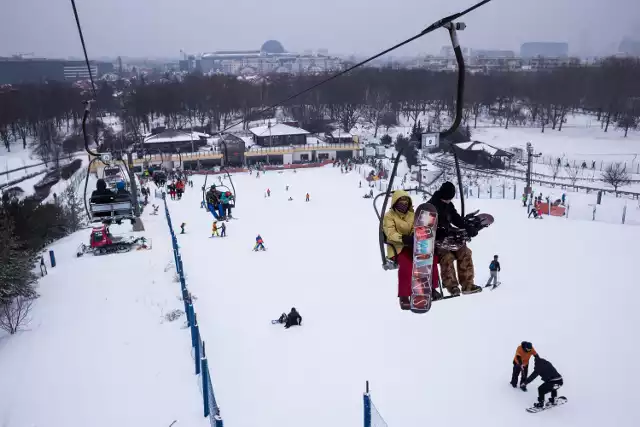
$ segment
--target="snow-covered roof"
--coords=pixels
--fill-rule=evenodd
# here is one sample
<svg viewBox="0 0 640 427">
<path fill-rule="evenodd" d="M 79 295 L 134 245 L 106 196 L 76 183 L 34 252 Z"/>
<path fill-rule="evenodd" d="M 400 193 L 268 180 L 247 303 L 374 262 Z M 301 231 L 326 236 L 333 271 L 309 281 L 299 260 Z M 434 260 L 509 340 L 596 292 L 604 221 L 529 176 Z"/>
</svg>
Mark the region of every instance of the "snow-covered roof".
<svg viewBox="0 0 640 427">
<path fill-rule="evenodd" d="M 513 154 L 504 150 L 497 148 L 485 143 L 478 141 L 472 141 L 468 142 L 460 143 L 456 144 L 456 146 L 464 150 L 475 151 L 483 151 L 487 153 L 492 156 L 513 156 Z"/>
<path fill-rule="evenodd" d="M 251 133 L 257 136 L 280 136 L 293 135 L 310 134 L 309 132 L 303 129 L 287 125 L 280 123 L 273 125 L 269 128 L 269 126 L 260 126 L 248 129 Z"/>
<path fill-rule="evenodd" d="M 180 130 L 175 130 L 171 129 L 162 132 L 155 135 L 148 136 L 144 139 L 144 143 L 168 143 L 184 141 L 189 141 L 193 138 L 194 141 L 198 141 L 202 138 L 207 138 L 211 137 L 207 134 L 199 132 L 188 132 Z"/>
<path fill-rule="evenodd" d="M 330 133 L 331 137 L 336 138 L 352 138 L 353 136 L 354 135 L 350 132 L 346 132 L 340 129 L 336 129 Z"/>
</svg>

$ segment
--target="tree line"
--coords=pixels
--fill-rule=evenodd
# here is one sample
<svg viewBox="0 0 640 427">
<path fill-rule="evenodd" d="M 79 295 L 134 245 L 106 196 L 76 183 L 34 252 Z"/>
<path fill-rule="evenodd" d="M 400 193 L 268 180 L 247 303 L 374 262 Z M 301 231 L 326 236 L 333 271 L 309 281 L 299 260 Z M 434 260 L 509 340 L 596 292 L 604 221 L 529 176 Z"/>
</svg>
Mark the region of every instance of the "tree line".
<svg viewBox="0 0 640 427">
<path fill-rule="evenodd" d="M 549 129 L 561 131 L 568 115 L 578 111 L 596 115 L 605 133 L 612 125 L 624 129 L 626 133 L 640 124 L 640 60 L 628 58 L 606 58 L 598 66 L 557 68 L 532 72 L 510 71 L 467 74 L 462 123 L 476 128 L 481 118 L 500 126 L 537 126 L 543 132 Z M 91 126 L 92 137 L 100 142 L 118 141 L 136 142 L 161 119 L 168 128 L 196 128 L 216 132 L 238 119 L 259 119 L 261 110 L 325 79 L 327 75 L 271 75 L 255 80 L 242 79 L 234 76 L 206 76 L 194 74 L 181 79 L 172 78 L 150 81 L 140 78 L 129 81 L 99 82 L 94 112 L 97 121 Z M 387 131 L 402 118 L 415 126 L 421 117 L 426 130 L 439 130 L 455 113 L 456 73 L 452 71 L 432 71 L 421 69 L 362 68 L 282 104 L 283 112 L 311 132 L 323 132 L 331 122 L 348 132 L 357 122 L 369 124 L 377 137 L 380 130 Z M 57 83 L 50 84 L 17 86 L 0 94 L 0 138 L 7 149 L 15 142 L 26 145 L 30 136 L 37 146 L 65 144 L 56 134 L 79 135 L 84 101 L 90 94 L 79 87 Z M 116 133 L 100 119 L 108 114 L 116 117 L 122 129 Z M 77 149 L 83 142 L 77 138 L 68 142 L 67 150 Z M 274 116 L 272 110 L 264 116 Z"/>
</svg>

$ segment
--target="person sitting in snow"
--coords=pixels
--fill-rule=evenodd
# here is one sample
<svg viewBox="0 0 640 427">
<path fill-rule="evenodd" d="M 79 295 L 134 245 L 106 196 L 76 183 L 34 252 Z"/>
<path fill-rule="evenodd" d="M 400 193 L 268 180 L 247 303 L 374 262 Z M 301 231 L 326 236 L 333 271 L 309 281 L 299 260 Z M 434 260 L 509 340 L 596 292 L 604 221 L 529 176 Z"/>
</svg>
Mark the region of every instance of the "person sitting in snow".
<svg viewBox="0 0 640 427">
<path fill-rule="evenodd" d="M 293 307 L 287 317 L 285 324 L 285 328 L 287 329 L 291 327 L 292 326 L 301 326 L 302 320 L 302 318 L 298 311 L 297 311 L 295 307 Z"/>
</svg>

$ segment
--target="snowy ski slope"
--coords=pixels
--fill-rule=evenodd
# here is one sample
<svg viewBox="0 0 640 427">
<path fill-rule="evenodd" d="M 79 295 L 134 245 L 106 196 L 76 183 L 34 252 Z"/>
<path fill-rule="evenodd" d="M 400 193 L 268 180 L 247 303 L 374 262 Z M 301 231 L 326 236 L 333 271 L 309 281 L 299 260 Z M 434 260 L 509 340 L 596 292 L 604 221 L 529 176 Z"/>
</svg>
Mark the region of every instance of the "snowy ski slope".
<svg viewBox="0 0 640 427">
<path fill-rule="evenodd" d="M 34 304 L 27 329 L 11 337 L 0 331 L 0 424 L 4 427 L 113 427 L 169 426 L 176 419 L 183 426 L 205 427 L 209 423 L 202 416 L 201 398 L 191 356 L 189 332 L 183 329 L 184 317 L 172 322 L 165 321 L 164 314 L 184 306 L 178 298 L 180 291 L 179 284 L 172 281 L 175 270 L 169 263 L 172 259 L 171 244 L 165 218 L 161 215 L 148 216 L 149 208 L 143 218 L 147 231 L 140 234 L 153 238 L 152 250 L 102 256 L 87 255 L 76 259 L 76 248 L 89 240 L 89 230 L 82 230 L 55 243 L 49 248 L 55 251 L 57 266 L 49 269 L 49 274 L 40 280 L 37 290 L 40 295 Z M 112 226 L 112 232 L 128 234 L 131 228 L 128 222 L 120 226 Z"/>
<path fill-rule="evenodd" d="M 187 234 L 179 236 L 189 288 L 195 295 L 201 333 L 207 344 L 212 379 L 226 426 L 352 426 L 362 424 L 362 393 L 365 380 L 371 381 L 373 401 L 390 426 L 445 425 L 518 426 L 636 426 L 633 404 L 637 399 L 636 385 L 640 376 L 633 367 L 633 356 L 640 348 L 632 330 L 640 319 L 635 305 L 640 295 L 634 273 L 640 227 L 548 218 L 528 221 L 518 200 L 469 199 L 466 212 L 476 209 L 494 214 L 497 222 L 471 242 L 476 268 L 476 283 L 483 285 L 488 278 L 488 265 L 494 254 L 500 254 L 502 288 L 433 304 L 430 314 L 420 315 L 400 311 L 396 297 L 396 272 L 385 272 L 380 268 L 376 220 L 370 201 L 361 198 L 368 189 L 356 172 L 344 175 L 330 166 L 314 170 L 270 172 L 258 179 L 254 175 L 238 174 L 233 178 L 238 194 L 237 219 L 228 223 L 228 238 L 209 238 L 213 217 L 199 206 L 204 177 L 197 176 L 182 201 L 168 201 L 174 223 L 186 222 Z M 509 386 L 513 354 L 521 340 L 531 340 L 540 354 L 549 359 L 566 379 L 560 394 L 568 396 L 570 404 L 542 414 L 528 414 L 523 410 L 534 402 L 539 379 L 526 394 Z M 304 318 L 303 327 L 286 330 L 269 322 L 295 305 Z M 268 252 L 256 253 L 251 250 L 258 232 L 263 236 Z M 310 192 L 312 202 L 304 203 L 305 192 Z M 217 177 L 209 177 L 208 184 L 218 183 Z M 267 187 L 272 197 L 264 198 Z"/>
</svg>

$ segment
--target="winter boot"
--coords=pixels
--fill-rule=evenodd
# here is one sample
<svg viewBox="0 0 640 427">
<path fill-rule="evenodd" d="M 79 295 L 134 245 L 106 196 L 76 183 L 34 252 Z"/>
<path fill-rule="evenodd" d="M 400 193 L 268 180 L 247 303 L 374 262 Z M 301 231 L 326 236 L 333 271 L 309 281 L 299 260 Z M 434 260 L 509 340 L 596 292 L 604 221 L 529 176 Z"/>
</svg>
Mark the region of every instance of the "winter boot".
<svg viewBox="0 0 640 427">
<path fill-rule="evenodd" d="M 552 398 L 549 399 L 548 404 L 550 406 L 556 405 L 556 399 L 552 397 Z"/>
<path fill-rule="evenodd" d="M 517 388 L 517 384 L 512 382 L 510 382 L 511 385 L 514 389 Z"/>
<path fill-rule="evenodd" d="M 463 288 L 462 293 L 465 294 L 470 294 L 477 293 L 482 291 L 482 287 L 475 285 L 472 284 Z"/>
<path fill-rule="evenodd" d="M 458 286 L 452 286 L 446 288 L 452 297 L 455 297 L 460 295 L 460 290 Z"/>
<path fill-rule="evenodd" d="M 409 310 L 411 309 L 410 298 L 411 297 L 399 297 L 400 308 L 403 310 Z"/>
<path fill-rule="evenodd" d="M 536 408 L 543 408 L 544 406 L 544 402 L 537 402 L 532 405 Z"/>
<path fill-rule="evenodd" d="M 526 384 L 522 384 L 521 383 L 520 388 L 523 392 L 527 392 L 527 389 Z"/>
<path fill-rule="evenodd" d="M 432 291 L 432 301 L 437 301 L 443 298 L 442 297 L 442 296 L 438 290 L 434 289 Z"/>
</svg>

